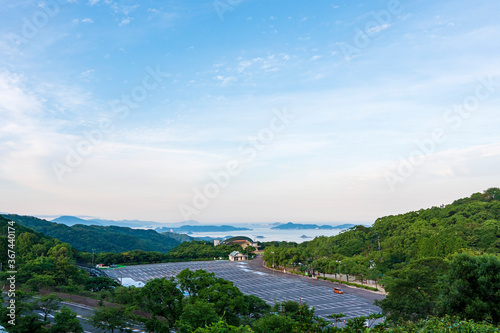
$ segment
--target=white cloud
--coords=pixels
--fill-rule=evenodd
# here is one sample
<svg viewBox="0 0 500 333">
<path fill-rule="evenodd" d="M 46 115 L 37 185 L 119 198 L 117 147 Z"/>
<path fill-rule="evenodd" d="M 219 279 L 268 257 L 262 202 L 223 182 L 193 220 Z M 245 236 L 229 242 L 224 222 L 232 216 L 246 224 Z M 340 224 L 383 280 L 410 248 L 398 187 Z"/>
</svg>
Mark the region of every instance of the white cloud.
<svg viewBox="0 0 500 333">
<path fill-rule="evenodd" d="M 371 28 L 366 31 L 371 34 L 375 34 L 387 29 L 392 25 L 390 24 L 389 24 L 378 25 L 380 26 L 371 27 Z"/>
<path fill-rule="evenodd" d="M 119 24 L 119 26 L 122 26 L 127 25 L 131 22 L 132 18 L 128 17 L 123 19 L 122 20 Z"/>
<path fill-rule="evenodd" d="M 131 6 L 122 6 L 122 12 L 126 15 L 127 15 L 132 12 L 136 10 L 136 9 L 140 7 L 140 5 L 138 4 Z"/>
<path fill-rule="evenodd" d="M 45 162 L 59 150 L 58 146 L 68 142 L 64 135 L 60 135 L 52 131 L 58 122 L 42 122 L 45 107 L 44 102 L 35 96 L 24 84 L 25 79 L 15 74 L 5 72 L 0 74 L 0 114 L 2 114 L 3 121 L 0 127 L 0 137 L 6 144 L 1 148 L 0 161 L 0 181 L 5 181 L 22 187 L 51 192 L 51 187 L 48 179 L 49 168 Z"/>
<path fill-rule="evenodd" d="M 228 85 L 231 82 L 233 82 L 237 80 L 237 78 L 233 76 L 227 76 L 219 75 L 214 78 L 222 83 L 221 84 L 223 87 Z"/>
<path fill-rule="evenodd" d="M 83 81 L 88 82 L 89 82 L 94 79 L 95 70 L 94 69 L 90 69 L 85 71 L 81 73 L 80 74 L 79 76 Z"/>
<path fill-rule="evenodd" d="M 238 66 L 238 72 L 240 72 L 240 73 L 244 71 L 244 70 L 252 65 L 252 61 L 246 60 L 242 61 L 241 61 Z"/>
<path fill-rule="evenodd" d="M 93 21 L 91 18 L 90 18 L 85 18 L 80 21 L 83 23 L 89 24 L 94 22 Z"/>
</svg>

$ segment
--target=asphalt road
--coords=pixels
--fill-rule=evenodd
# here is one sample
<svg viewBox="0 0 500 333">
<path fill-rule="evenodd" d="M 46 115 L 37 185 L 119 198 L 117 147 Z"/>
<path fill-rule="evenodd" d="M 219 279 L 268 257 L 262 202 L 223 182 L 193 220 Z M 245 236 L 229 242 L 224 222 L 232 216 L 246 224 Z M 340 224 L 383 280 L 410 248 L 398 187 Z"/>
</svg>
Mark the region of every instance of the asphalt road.
<svg viewBox="0 0 500 333">
<path fill-rule="evenodd" d="M 149 279 L 174 276 L 187 267 L 192 270 L 202 269 L 214 272 L 216 276 L 233 282 L 243 293 L 254 295 L 263 299 L 269 304 L 289 300 L 299 301 L 315 307 L 317 315 L 324 318 L 333 313 L 345 313 L 347 319 L 381 312 L 380 308 L 373 305 L 374 299 L 383 299 L 384 295 L 375 293 L 361 289 L 353 288 L 342 285 L 344 294 L 335 294 L 332 289 L 339 286 L 332 283 L 316 279 L 312 281 L 308 278 L 275 271 L 274 276 L 272 271 L 262 267 L 262 259 L 258 258 L 249 261 L 248 268 L 246 262 L 217 261 L 170 263 L 132 266 L 116 269 L 106 270 L 107 274 L 118 279 L 123 278 L 129 278 L 146 283 Z"/>
<path fill-rule="evenodd" d="M 77 313 L 77 317 L 82 325 L 85 333 L 106 333 L 107 331 L 100 330 L 96 328 L 89 323 L 89 318 L 95 314 L 93 308 L 82 305 L 76 303 L 68 302 L 63 301 L 59 303 L 61 307 L 65 305 L 73 311 Z M 44 316 L 43 312 L 39 310 L 35 310 L 32 312 L 40 316 L 40 320 L 42 320 Z M 54 322 L 55 313 L 53 312 L 48 315 L 48 322 Z M 145 331 L 135 327 L 131 327 L 133 332 L 145 332 Z M 18 318 L 17 318 L 15 320 L 23 320 Z M 5 302 L 2 306 L 6 306 Z"/>
</svg>

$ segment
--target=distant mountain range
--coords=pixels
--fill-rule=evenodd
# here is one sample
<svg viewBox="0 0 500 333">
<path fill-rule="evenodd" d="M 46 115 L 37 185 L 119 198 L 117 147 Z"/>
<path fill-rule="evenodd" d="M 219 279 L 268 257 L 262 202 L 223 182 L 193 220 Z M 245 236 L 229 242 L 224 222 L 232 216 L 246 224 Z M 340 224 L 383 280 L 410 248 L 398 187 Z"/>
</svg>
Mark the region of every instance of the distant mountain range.
<svg viewBox="0 0 500 333">
<path fill-rule="evenodd" d="M 91 225 L 75 224 L 71 226 L 48 221 L 29 216 L 22 216 L 10 214 L 5 214 L 6 218 L 41 233 L 58 239 L 71 245 L 75 248 L 81 251 L 92 252 L 92 248 L 99 252 L 114 252 L 118 253 L 135 250 L 167 252 L 184 241 L 190 241 L 193 239 L 187 235 L 167 233 L 160 234 L 153 230 L 133 229 L 128 227 Z M 74 219 L 65 219 L 74 222 L 79 221 Z"/>
<path fill-rule="evenodd" d="M 189 225 L 184 225 L 177 228 L 172 228 L 166 227 L 154 229 L 158 232 L 162 232 L 169 231 L 175 233 L 180 233 L 203 232 L 222 232 L 243 231 L 249 231 L 253 229 L 242 227 L 236 227 L 228 225 L 214 226 L 216 225 L 195 225 L 197 226 Z"/>
<path fill-rule="evenodd" d="M 61 216 L 50 221 L 67 225 L 72 226 L 76 224 L 87 225 L 110 226 L 117 226 L 135 228 L 157 228 L 167 226 L 176 227 L 180 225 L 192 224 L 199 224 L 199 222 L 192 220 L 175 223 L 163 223 L 151 221 L 131 220 L 112 220 L 92 218 L 93 219 L 83 219 L 78 217 L 72 216 Z"/>
<path fill-rule="evenodd" d="M 271 228 L 271 229 L 290 230 L 301 230 L 322 229 L 326 230 L 341 229 L 348 229 L 357 225 L 353 224 L 344 224 L 335 226 L 329 225 L 304 224 L 298 224 L 290 222 L 288 223 L 279 225 Z"/>
</svg>

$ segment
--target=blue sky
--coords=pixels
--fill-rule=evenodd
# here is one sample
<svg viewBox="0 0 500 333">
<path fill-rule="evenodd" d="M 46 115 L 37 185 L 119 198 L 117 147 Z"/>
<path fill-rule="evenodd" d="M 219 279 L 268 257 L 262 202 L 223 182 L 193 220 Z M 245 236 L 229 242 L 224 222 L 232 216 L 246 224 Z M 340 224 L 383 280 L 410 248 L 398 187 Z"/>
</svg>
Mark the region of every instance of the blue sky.
<svg viewBox="0 0 500 333">
<path fill-rule="evenodd" d="M 476 1 L 286 1 L 230 0 L 202 1 L 126 1 L 96 0 L 0 1 L 0 211 L 34 215 L 88 215 L 111 219 L 138 219 L 171 222 L 192 219 L 202 222 L 372 222 L 378 217 L 442 204 L 500 184 L 500 144 L 500 43 L 499 1 Z"/>
</svg>

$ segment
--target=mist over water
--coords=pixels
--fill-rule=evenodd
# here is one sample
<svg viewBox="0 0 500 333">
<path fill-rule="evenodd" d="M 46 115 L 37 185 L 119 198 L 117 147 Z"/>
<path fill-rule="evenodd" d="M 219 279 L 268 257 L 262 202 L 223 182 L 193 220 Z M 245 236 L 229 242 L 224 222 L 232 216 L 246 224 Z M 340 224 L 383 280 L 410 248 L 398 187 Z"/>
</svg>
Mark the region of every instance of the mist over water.
<svg viewBox="0 0 500 333">
<path fill-rule="evenodd" d="M 265 242 L 272 241 L 283 241 L 301 243 L 305 241 L 309 241 L 319 236 L 333 236 L 339 234 L 343 229 L 322 230 L 318 229 L 298 230 L 289 230 L 271 229 L 271 227 L 253 227 L 252 225 L 251 230 L 230 232 L 194 232 L 188 236 L 195 237 L 209 237 L 216 238 L 230 236 L 245 236 L 250 238 L 255 241 Z M 311 238 L 302 238 L 303 235 L 310 237 Z M 264 238 L 257 237 L 262 235 Z"/>
</svg>

